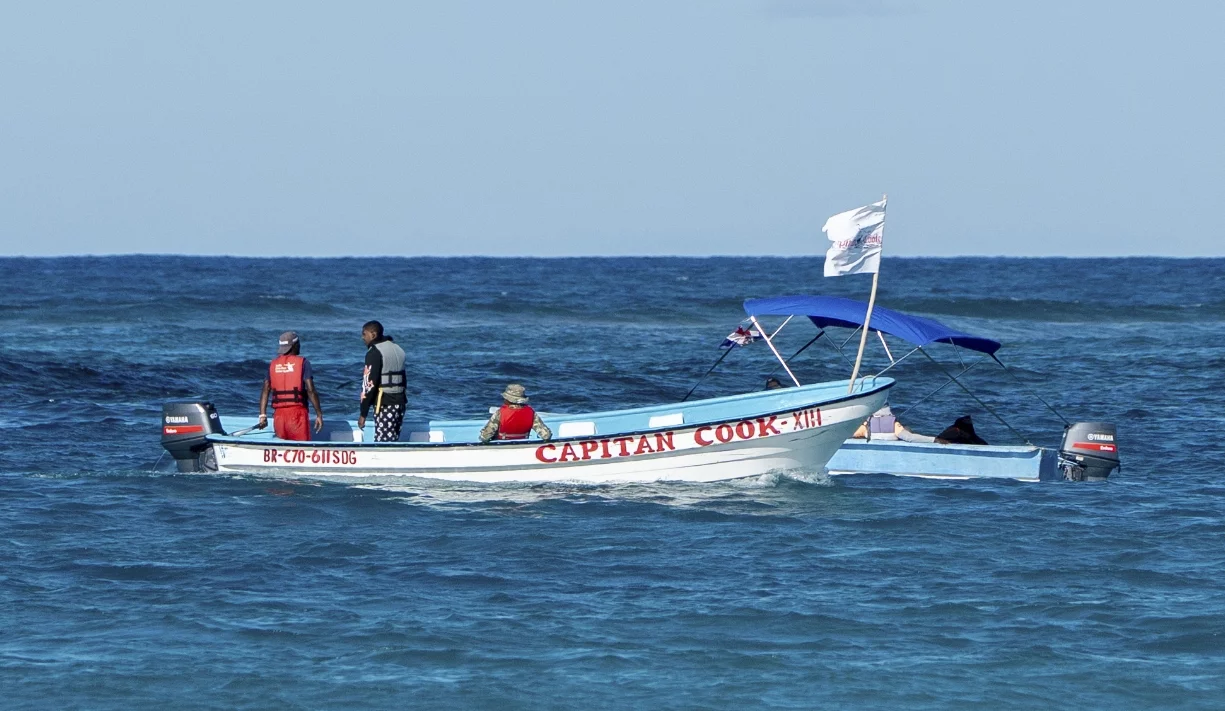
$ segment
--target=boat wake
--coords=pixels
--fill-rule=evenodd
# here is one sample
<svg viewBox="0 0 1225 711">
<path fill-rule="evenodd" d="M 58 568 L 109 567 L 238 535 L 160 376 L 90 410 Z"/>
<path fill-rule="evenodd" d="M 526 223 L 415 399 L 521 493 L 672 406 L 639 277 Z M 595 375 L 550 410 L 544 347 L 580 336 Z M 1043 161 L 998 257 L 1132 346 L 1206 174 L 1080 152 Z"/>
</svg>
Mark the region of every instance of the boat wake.
<svg viewBox="0 0 1225 711">
<path fill-rule="evenodd" d="M 783 486 L 792 483 L 796 483 L 820 486 L 833 486 L 835 482 L 826 470 L 813 471 L 797 469 L 767 473 L 756 477 L 735 481 L 746 488 L 771 488 Z"/>
<path fill-rule="evenodd" d="M 574 504 L 614 504 L 623 503 L 652 504 L 672 508 L 705 509 L 721 509 L 730 504 L 765 506 L 772 510 L 787 502 L 796 487 L 833 487 L 834 480 L 824 471 L 787 470 L 743 478 L 711 483 L 671 482 L 596 484 L 580 482 L 555 482 L 536 484 L 505 484 L 453 483 L 403 477 L 389 477 L 357 483 L 344 481 L 351 488 L 401 496 L 404 504 L 448 509 L 472 507 L 503 507 L 529 508 L 538 504 L 562 502 Z M 783 513 L 782 511 L 754 510 L 755 513 Z"/>
</svg>

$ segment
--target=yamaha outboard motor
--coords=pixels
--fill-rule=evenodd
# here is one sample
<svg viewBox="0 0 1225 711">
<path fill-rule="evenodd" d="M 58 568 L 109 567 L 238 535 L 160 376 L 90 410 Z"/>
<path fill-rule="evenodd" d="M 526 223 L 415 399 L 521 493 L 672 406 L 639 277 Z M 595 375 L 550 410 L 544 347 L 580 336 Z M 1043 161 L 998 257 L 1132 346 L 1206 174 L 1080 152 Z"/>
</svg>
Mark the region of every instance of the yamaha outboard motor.
<svg viewBox="0 0 1225 711">
<path fill-rule="evenodd" d="M 1115 470 L 1120 468 L 1115 425 L 1110 423 L 1096 422 L 1084 422 L 1070 424 L 1066 429 L 1059 453 L 1059 466 L 1064 475 L 1065 479 L 1073 481 L 1103 481 Z"/>
<path fill-rule="evenodd" d="M 206 439 L 209 434 L 226 434 L 214 407 L 210 402 L 194 401 L 171 401 L 163 405 L 163 424 L 161 441 L 164 448 L 175 458 L 179 472 L 198 472 L 216 469 L 211 446 Z"/>
</svg>

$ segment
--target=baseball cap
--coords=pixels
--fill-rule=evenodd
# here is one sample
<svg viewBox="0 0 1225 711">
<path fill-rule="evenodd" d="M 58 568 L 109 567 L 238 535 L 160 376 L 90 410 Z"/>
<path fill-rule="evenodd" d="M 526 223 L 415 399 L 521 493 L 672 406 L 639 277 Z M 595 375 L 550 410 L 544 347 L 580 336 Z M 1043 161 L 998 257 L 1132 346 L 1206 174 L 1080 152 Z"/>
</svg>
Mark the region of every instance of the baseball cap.
<svg viewBox="0 0 1225 711">
<path fill-rule="evenodd" d="M 288 331 L 281 334 L 279 338 L 278 349 L 278 354 L 287 354 L 291 350 L 293 346 L 299 342 L 299 337 L 297 333 L 293 331 Z"/>
</svg>

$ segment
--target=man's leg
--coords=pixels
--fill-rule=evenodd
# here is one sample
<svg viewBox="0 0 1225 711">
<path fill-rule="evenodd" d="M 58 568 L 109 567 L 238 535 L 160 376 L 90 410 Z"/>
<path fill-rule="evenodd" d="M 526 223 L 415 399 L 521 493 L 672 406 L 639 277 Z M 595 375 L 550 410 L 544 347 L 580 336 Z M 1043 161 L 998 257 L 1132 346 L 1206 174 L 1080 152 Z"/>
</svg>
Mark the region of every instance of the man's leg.
<svg viewBox="0 0 1225 711">
<path fill-rule="evenodd" d="M 394 419 L 391 425 L 392 430 L 391 437 L 393 441 L 399 441 L 406 409 L 406 404 L 394 405 Z"/>
<path fill-rule="evenodd" d="M 402 404 L 383 405 L 376 416 L 375 429 L 375 442 L 399 441 L 406 406 Z"/>
<path fill-rule="evenodd" d="M 287 440 L 298 441 L 310 441 L 309 414 L 306 407 L 284 407 L 276 410 L 274 414 L 274 427 L 277 437 Z"/>
</svg>

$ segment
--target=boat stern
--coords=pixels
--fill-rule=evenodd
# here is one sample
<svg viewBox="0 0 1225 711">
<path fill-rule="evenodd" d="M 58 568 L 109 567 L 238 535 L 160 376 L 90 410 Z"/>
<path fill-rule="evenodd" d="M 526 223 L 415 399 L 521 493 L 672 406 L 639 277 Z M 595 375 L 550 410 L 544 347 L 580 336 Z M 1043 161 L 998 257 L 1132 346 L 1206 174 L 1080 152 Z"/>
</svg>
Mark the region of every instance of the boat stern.
<svg viewBox="0 0 1225 711">
<path fill-rule="evenodd" d="M 216 467 L 211 444 L 208 440 L 209 435 L 217 434 L 222 435 L 226 434 L 216 410 L 211 402 L 183 400 L 163 403 L 161 444 L 173 456 L 179 472 L 193 472 L 214 471 Z"/>
<path fill-rule="evenodd" d="M 1104 481 L 1121 466 L 1117 443 L 1117 432 L 1114 424 L 1102 422 L 1078 422 L 1070 425 L 1066 428 L 1059 453 L 1059 466 L 1065 479 L 1072 481 Z"/>
</svg>

